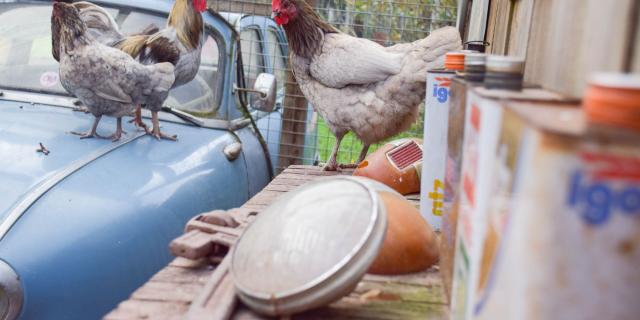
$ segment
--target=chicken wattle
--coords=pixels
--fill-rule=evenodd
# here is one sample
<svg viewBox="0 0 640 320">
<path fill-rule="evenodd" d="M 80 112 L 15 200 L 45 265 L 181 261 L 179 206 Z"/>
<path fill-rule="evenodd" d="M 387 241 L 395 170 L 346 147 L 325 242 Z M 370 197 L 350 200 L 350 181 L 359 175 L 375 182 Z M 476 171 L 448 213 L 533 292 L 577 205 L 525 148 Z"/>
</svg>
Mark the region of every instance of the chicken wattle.
<svg viewBox="0 0 640 320">
<path fill-rule="evenodd" d="M 338 165 L 336 159 L 340 143 L 345 134 L 352 131 L 364 144 L 358 163 L 366 156 L 369 146 L 406 130 L 417 120 L 419 104 L 424 100 L 426 75 L 429 69 L 443 67 L 445 53 L 461 48 L 460 35 L 454 27 L 448 27 L 433 31 L 428 37 L 414 42 L 385 47 L 369 40 L 350 36 L 340 32 L 320 18 L 304 0 L 273 0 L 272 5 L 274 20 L 284 27 L 292 53 L 290 61 L 296 79 L 303 94 L 321 116 L 337 140 L 324 170 L 336 170 L 338 166 L 345 167 L 353 165 Z"/>
</svg>

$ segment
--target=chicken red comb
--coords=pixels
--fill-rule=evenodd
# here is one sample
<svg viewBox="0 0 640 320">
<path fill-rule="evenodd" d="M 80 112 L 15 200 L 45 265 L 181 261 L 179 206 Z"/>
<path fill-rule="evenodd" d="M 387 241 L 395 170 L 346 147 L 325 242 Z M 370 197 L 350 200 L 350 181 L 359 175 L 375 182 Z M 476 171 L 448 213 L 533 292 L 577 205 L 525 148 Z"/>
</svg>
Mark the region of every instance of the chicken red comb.
<svg viewBox="0 0 640 320">
<path fill-rule="evenodd" d="M 195 9 L 199 12 L 203 12 L 207 9 L 207 5 L 206 0 L 193 0 L 193 4 Z"/>
<path fill-rule="evenodd" d="M 281 2 L 281 0 L 272 0 L 272 10 L 275 11 L 275 10 L 280 8 Z"/>
</svg>

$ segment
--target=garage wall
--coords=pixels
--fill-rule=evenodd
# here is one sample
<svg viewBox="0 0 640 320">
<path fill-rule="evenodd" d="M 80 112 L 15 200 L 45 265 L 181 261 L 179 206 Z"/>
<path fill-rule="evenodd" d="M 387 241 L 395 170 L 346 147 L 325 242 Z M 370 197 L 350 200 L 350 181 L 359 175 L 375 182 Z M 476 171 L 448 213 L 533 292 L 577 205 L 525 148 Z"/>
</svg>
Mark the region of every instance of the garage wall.
<svg viewBox="0 0 640 320">
<path fill-rule="evenodd" d="M 619 0 L 613 1 L 591 0 L 492 0 L 490 6 L 485 39 L 492 44 L 488 51 L 492 53 L 525 56 L 527 60 L 525 75 L 526 80 L 561 92 L 574 97 L 581 96 L 590 73 L 601 71 L 631 71 L 640 72 L 640 32 L 637 32 L 640 0 Z"/>
</svg>

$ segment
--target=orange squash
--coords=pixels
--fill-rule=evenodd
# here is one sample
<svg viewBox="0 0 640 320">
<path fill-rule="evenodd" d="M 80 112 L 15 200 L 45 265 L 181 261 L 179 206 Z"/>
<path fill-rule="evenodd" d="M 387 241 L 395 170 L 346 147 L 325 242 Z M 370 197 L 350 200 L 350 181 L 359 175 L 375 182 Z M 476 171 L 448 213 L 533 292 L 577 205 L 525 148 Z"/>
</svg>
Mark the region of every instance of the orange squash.
<svg viewBox="0 0 640 320">
<path fill-rule="evenodd" d="M 439 252 L 438 238 L 432 228 L 420 214 L 415 206 L 400 196 L 387 192 L 378 192 L 386 208 L 388 220 L 386 233 L 383 245 L 376 259 L 369 269 L 369 273 L 391 275 L 403 274 L 422 271 L 438 262 Z"/>
</svg>

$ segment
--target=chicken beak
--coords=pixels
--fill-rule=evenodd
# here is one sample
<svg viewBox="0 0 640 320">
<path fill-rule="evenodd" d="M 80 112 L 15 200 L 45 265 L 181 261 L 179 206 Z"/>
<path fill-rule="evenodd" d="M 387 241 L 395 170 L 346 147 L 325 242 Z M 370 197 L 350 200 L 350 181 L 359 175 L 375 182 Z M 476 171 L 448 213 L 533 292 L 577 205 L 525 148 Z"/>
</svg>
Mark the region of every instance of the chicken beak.
<svg viewBox="0 0 640 320">
<path fill-rule="evenodd" d="M 271 17 L 273 19 L 274 19 L 280 15 L 280 12 L 278 11 L 273 11 Z"/>
</svg>

